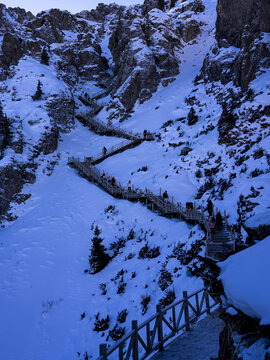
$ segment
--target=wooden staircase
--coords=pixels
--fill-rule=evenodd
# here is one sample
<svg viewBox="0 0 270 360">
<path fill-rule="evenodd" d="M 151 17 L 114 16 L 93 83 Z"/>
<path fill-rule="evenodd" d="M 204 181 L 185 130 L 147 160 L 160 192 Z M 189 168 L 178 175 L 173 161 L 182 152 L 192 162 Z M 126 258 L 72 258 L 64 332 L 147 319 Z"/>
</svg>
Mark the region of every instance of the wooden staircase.
<svg viewBox="0 0 270 360">
<path fill-rule="evenodd" d="M 178 202 L 176 203 L 173 198 L 169 199 L 164 199 L 161 194 L 157 195 L 153 193 L 150 189 L 146 188 L 144 190 L 136 188 L 135 190 L 134 186 L 129 190 L 127 186 L 123 186 L 120 182 L 116 181 L 113 187 L 107 174 L 102 174 L 87 157 L 82 162 L 81 160 L 73 157 L 69 157 L 68 164 L 77 170 L 80 175 L 88 179 L 89 181 L 94 182 L 100 187 L 114 197 L 125 199 L 132 201 L 140 201 L 147 205 L 152 211 L 156 210 L 162 215 L 185 219 L 187 221 L 201 224 L 206 229 L 206 233 L 210 234 L 210 230 L 206 219 L 203 213 L 199 211 L 196 207 L 193 209 L 188 209 L 184 207 Z"/>
<path fill-rule="evenodd" d="M 207 245 L 206 253 L 206 257 L 212 258 L 213 259 L 217 261 L 221 261 L 225 260 L 228 256 L 234 252 L 235 252 L 235 244 L 234 233 L 228 230 L 228 228 L 226 222 L 224 221 L 222 227 L 220 231 L 216 230 L 215 234 L 211 234 L 211 238 Z"/>
<path fill-rule="evenodd" d="M 107 158 L 122 152 L 128 149 L 134 148 L 135 147 L 139 145 L 143 142 L 143 139 L 136 139 L 134 140 L 129 140 L 123 141 L 120 143 L 109 148 L 93 157 L 87 157 L 86 159 L 93 165 L 99 164 L 100 163 Z"/>
<path fill-rule="evenodd" d="M 115 125 L 106 124 L 106 123 L 99 120 L 94 119 L 94 115 L 90 110 L 89 112 L 83 113 L 76 115 L 76 118 L 94 132 L 101 135 L 112 136 L 119 137 L 131 140 L 136 140 L 140 139 L 146 141 L 150 141 L 154 140 L 154 135 L 148 132 L 146 133 L 136 133 L 131 131 L 125 130 L 119 126 Z"/>
</svg>

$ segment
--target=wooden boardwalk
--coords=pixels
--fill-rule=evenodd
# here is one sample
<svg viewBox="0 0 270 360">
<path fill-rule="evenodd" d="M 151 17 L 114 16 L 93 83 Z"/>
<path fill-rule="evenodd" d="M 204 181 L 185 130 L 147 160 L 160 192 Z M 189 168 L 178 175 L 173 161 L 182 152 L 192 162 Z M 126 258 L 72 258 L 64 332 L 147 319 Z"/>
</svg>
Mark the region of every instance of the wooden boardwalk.
<svg viewBox="0 0 270 360">
<path fill-rule="evenodd" d="M 122 152 L 128 149 L 134 148 L 135 147 L 141 144 L 144 141 L 141 139 L 136 139 L 134 140 L 126 140 L 116 145 L 111 146 L 113 147 L 103 149 L 103 151 L 95 156 L 85 158 L 93 165 L 95 165 L 100 163 L 107 158 Z"/>
<path fill-rule="evenodd" d="M 206 233 L 206 252 L 205 256 L 213 260 L 218 261 L 223 260 L 235 250 L 235 242 L 232 233 L 229 231 L 225 221 L 223 228 L 214 234 L 211 233 L 208 223 L 203 211 L 196 210 L 196 203 L 192 210 L 183 206 L 179 202 L 175 202 L 173 197 L 168 199 L 164 199 L 160 191 L 160 195 L 154 194 L 149 188 L 141 189 L 124 186 L 119 182 L 117 180 L 113 186 L 108 175 L 109 174 L 102 173 L 94 165 L 94 163 L 98 163 L 102 161 L 102 156 L 95 159 L 89 158 L 85 158 L 83 162 L 80 159 L 72 157 L 68 159 L 68 164 L 77 170 L 79 174 L 90 181 L 95 183 L 106 192 L 115 197 L 129 200 L 130 201 L 139 201 L 145 204 L 151 211 L 157 211 L 163 216 L 167 216 L 185 220 L 192 223 L 200 224 Z"/>
<path fill-rule="evenodd" d="M 94 115 L 92 110 L 87 112 L 76 115 L 76 118 L 85 125 L 89 127 L 89 129 L 96 133 L 101 135 L 112 136 L 123 138 L 131 140 L 137 140 L 150 141 L 154 140 L 154 135 L 148 132 L 142 133 L 137 133 L 123 129 L 122 127 L 115 125 L 106 124 L 106 123 L 99 120 L 94 119 L 95 113 Z"/>
<path fill-rule="evenodd" d="M 152 211 L 157 211 L 164 216 L 170 216 L 201 224 L 205 228 L 206 232 L 210 234 L 208 223 L 203 213 L 196 209 L 196 207 L 192 209 L 188 209 L 184 207 L 178 202 L 176 203 L 173 198 L 169 199 L 164 199 L 160 192 L 159 196 L 155 194 L 148 188 L 142 189 L 134 188 L 134 185 L 129 190 L 127 186 L 120 185 L 122 184 L 116 180 L 114 187 L 111 183 L 110 178 L 107 174 L 102 174 L 87 157 L 82 162 L 79 158 L 70 157 L 68 163 L 68 164 L 75 168 L 80 175 L 88 179 L 89 181 L 94 182 L 100 187 L 114 197 L 135 201 L 140 201 L 147 205 Z"/>
<path fill-rule="evenodd" d="M 217 358 L 219 349 L 219 334 L 223 329 L 225 324 L 219 317 L 219 312 L 215 311 L 211 316 L 208 316 L 192 326 L 190 332 L 185 332 L 175 340 L 169 344 L 164 348 L 164 352 L 159 352 L 150 359 L 154 360 L 210 360 L 210 358 Z"/>
</svg>

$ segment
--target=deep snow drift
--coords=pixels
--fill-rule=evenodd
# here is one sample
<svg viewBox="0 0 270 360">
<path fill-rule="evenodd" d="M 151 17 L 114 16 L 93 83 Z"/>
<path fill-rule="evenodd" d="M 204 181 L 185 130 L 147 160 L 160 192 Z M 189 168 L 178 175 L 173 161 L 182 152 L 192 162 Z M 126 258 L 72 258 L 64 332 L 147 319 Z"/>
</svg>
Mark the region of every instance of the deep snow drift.
<svg viewBox="0 0 270 360">
<path fill-rule="evenodd" d="M 260 323 L 263 325 L 270 325 L 270 310 L 269 306 L 270 300 L 270 284 L 269 280 L 270 264 L 269 260 L 270 246 L 270 237 L 267 238 L 259 242 L 255 245 L 232 256 L 222 263 L 219 263 L 221 270 L 220 278 L 223 283 L 225 292 L 228 298 L 228 302 L 248 315 L 252 317 L 260 319 Z"/>
</svg>

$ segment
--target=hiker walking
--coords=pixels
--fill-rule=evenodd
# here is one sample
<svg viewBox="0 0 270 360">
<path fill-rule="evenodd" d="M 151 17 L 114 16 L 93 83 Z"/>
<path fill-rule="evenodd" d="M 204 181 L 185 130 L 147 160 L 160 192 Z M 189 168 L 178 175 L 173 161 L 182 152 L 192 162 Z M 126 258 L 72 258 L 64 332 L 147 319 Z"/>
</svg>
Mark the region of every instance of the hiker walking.
<svg viewBox="0 0 270 360">
<path fill-rule="evenodd" d="M 210 228 L 212 234 L 216 233 L 215 232 L 215 221 L 213 216 L 211 214 L 208 219 L 208 224 Z"/>
<path fill-rule="evenodd" d="M 104 146 L 102 150 L 102 154 L 105 155 L 106 155 L 107 151 L 107 148 Z"/>
<path fill-rule="evenodd" d="M 218 213 L 216 215 L 216 225 L 217 231 L 221 231 L 222 227 L 222 221 L 223 221 L 221 213 L 218 211 Z"/>
<path fill-rule="evenodd" d="M 129 192 L 131 192 L 131 181 L 129 180 L 127 185 L 128 191 Z"/>
<path fill-rule="evenodd" d="M 163 194 L 163 199 L 165 199 L 163 200 L 168 199 L 168 194 L 166 189 Z"/>
</svg>

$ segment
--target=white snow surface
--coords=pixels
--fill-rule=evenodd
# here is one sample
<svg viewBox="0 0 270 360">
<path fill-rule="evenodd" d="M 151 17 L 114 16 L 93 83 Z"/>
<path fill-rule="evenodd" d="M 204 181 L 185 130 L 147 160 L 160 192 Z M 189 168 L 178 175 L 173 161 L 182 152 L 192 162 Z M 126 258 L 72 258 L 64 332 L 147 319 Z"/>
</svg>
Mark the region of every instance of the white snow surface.
<svg viewBox="0 0 270 360">
<path fill-rule="evenodd" d="M 270 236 L 255 245 L 230 257 L 219 265 L 221 269 L 220 279 L 222 280 L 229 303 L 249 316 L 260 319 L 260 323 L 263 325 L 270 325 L 270 309 L 269 305 L 270 301 L 270 284 L 269 280 L 270 264 L 269 260 L 270 246 Z"/>
<path fill-rule="evenodd" d="M 114 199 L 96 186 L 81 177 L 67 165 L 68 156 L 94 156 L 102 150 L 103 146 L 109 147 L 119 143 L 121 139 L 95 135 L 77 122 L 76 127 L 70 134 L 62 135 L 63 140 L 55 153 L 38 158 L 37 182 L 24 186 L 23 193 L 31 194 L 30 199 L 20 205 L 13 203 L 11 212 L 19 218 L 0 229 L 0 304 L 0 358 L 7 360 L 48 360 L 84 360 L 86 353 L 94 358 L 98 355 L 98 343 L 105 342 L 108 332 L 103 336 L 93 331 L 95 316 L 99 311 L 101 318 L 110 315 L 110 330 L 115 326 L 118 312 L 128 308 L 127 322 L 123 325 L 129 331 L 131 319 L 137 319 L 140 323 L 155 313 L 155 306 L 164 295 L 157 283 L 160 270 L 178 241 L 185 242 L 188 250 L 195 239 L 199 239 L 204 235 L 198 226 L 192 226 L 180 221 L 163 218 L 148 210 L 141 204 Z M 214 33 L 216 0 L 206 0 L 206 12 L 195 16 L 206 24 L 202 28 L 202 34 L 194 41 L 184 46 L 180 55 L 180 73 L 168 87 L 160 87 L 150 100 L 141 105 L 136 104 L 134 113 L 122 126 L 135 131 L 147 130 L 161 132 L 161 142 L 148 142 L 107 159 L 98 166 L 126 185 L 129 180 L 138 188 L 148 187 L 156 193 L 166 189 L 175 200 L 183 203 L 194 200 L 196 192 L 205 179 L 196 179 L 197 161 L 207 160 L 202 169 L 214 167 L 219 156 L 225 165 L 215 177 L 228 178 L 233 170 L 237 173 L 223 200 L 216 201 L 215 205 L 230 213 L 229 221 L 233 223 L 237 218 L 236 203 L 240 195 L 249 195 L 251 186 L 261 191 L 256 200 L 259 204 L 252 213 L 255 224 L 257 214 L 264 214 L 268 205 L 270 172 L 253 177 L 234 169 L 234 161 L 229 155 L 226 146 L 218 144 L 218 133 L 216 125 L 222 110 L 213 95 L 208 93 L 204 84 L 199 84 L 194 92 L 200 103 L 200 109 L 195 107 L 200 119 L 195 125 L 189 126 L 179 119 L 186 118 L 190 108 L 184 100 L 194 89 L 193 79 L 200 71 L 205 56 L 215 42 Z M 6 91 L 0 95 L 4 110 L 8 116 L 22 122 L 23 139 L 30 147 L 39 141 L 40 135 L 49 124 L 49 118 L 44 108 L 45 100 L 61 91 L 69 92 L 68 86 L 58 79 L 53 66 L 45 66 L 32 59 L 26 57 L 14 68 L 15 76 L 2 84 Z M 222 263 L 222 279 L 232 305 L 265 321 L 269 321 L 266 305 L 270 303 L 261 296 L 255 297 L 256 292 L 267 288 L 266 273 L 270 274 L 266 255 L 269 250 L 269 238 Z M 93 234 L 91 228 L 93 223 L 101 228 L 106 248 L 120 237 L 126 238 L 130 230 L 134 229 L 135 235 L 103 271 L 95 275 L 84 274 L 84 270 L 89 268 L 88 257 Z M 174 288 L 177 298 L 181 298 L 183 290 L 194 291 L 204 287 L 201 280 L 191 277 L 185 266 L 180 266 L 175 258 L 170 258 L 166 267 L 173 275 L 174 284 L 167 289 Z M 269 97 L 262 91 L 269 82 L 269 69 L 250 84 L 256 92 L 255 105 L 269 103 Z M 148 240 L 149 246 L 160 246 L 161 254 L 157 259 L 138 259 L 138 252 Z M 247 162 L 248 173 L 257 167 L 266 168 L 266 156 L 254 161 L 251 148 Z M 127 284 L 125 294 L 116 294 L 119 280 L 115 278 L 121 269 L 125 270 L 123 277 Z M 44 99 L 38 102 L 31 101 L 39 78 L 43 85 Z M 17 161 L 26 155 L 7 150 L 0 164 L 5 165 L 13 156 Z M 96 92 L 95 83 L 87 82 L 79 85 L 76 94 L 85 91 Z M 142 316 L 141 295 L 151 295 L 148 312 Z M 112 62 L 107 35 L 101 43 L 103 54 Z M 188 144 L 192 147 L 191 156 L 181 157 L 181 149 Z M 108 113 L 103 109 L 97 118 L 106 122 Z M 269 138 L 263 137 L 258 146 L 269 147 Z M 57 162 L 51 176 L 47 168 L 51 161 Z M 210 124 L 215 128 L 207 134 L 199 134 Z M 100 283 L 106 284 L 107 295 L 101 295 Z M 161 125 L 172 119 L 172 126 L 161 130 Z M 66 41 L 73 41 L 73 33 L 66 33 Z M 105 209 L 111 205 L 116 207 L 113 211 L 105 213 Z M 238 292 L 240 285 L 248 300 Z M 233 84 L 226 84 L 224 91 L 233 88 Z M 146 165 L 148 171 L 137 171 Z M 180 142 L 184 144 L 175 147 L 169 146 Z M 210 158 L 209 153 L 214 153 L 216 157 Z M 245 270 L 240 269 L 240 262 Z"/>
<path fill-rule="evenodd" d="M 137 319 L 141 322 L 154 313 L 156 304 L 164 295 L 157 283 L 157 274 L 176 243 L 181 240 L 191 244 L 192 240 L 189 236 L 191 230 L 196 233 L 195 238 L 202 237 L 202 231 L 183 222 L 163 218 L 148 210 L 142 205 L 112 198 L 102 190 L 77 175 L 75 171 L 66 165 L 68 156 L 72 155 L 82 157 L 88 154 L 99 152 L 104 144 L 112 145 L 120 139 L 102 137 L 93 134 L 79 124 L 71 134 L 65 135 L 59 149 L 61 157 L 52 175 L 48 177 L 42 173 L 47 161 L 39 169 L 36 184 L 25 186 L 24 192 L 31 192 L 32 196 L 26 203 L 13 209 L 19 216 L 18 220 L 1 230 L 0 253 L 0 264 L 1 272 L 6 275 L 0 278 L 1 305 L 0 309 L 1 325 L 0 329 L 1 353 L 5 360 L 22 359 L 75 359 L 77 352 L 90 354 L 97 356 L 98 344 L 103 341 L 99 333 L 93 332 L 94 316 L 99 312 L 104 317 L 109 313 L 111 329 L 116 322 L 117 313 L 127 308 L 129 312 L 125 326 L 129 327 L 132 319 Z M 138 251 L 145 243 L 145 239 L 138 243 L 137 238 L 129 241 L 121 253 L 101 272 L 95 275 L 84 274 L 84 270 L 89 268 L 88 258 L 92 235 L 91 226 L 93 222 L 102 228 L 102 236 L 106 247 L 118 238 L 127 236 L 129 230 L 133 228 L 137 237 L 141 234 L 146 237 L 151 247 L 159 244 L 161 252 L 160 258 L 149 260 L 138 259 Z M 181 270 L 178 265 L 178 269 L 174 276 L 174 286 L 177 297 L 182 297 L 182 290 L 194 291 L 203 287 L 203 281 L 190 277 L 185 269 Z M 118 284 L 111 280 L 122 269 L 127 270 L 123 277 L 127 284 L 125 294 L 116 294 Z M 147 294 L 152 295 L 148 312 L 142 317 L 140 301 L 141 296 Z M 104 210 L 110 205 L 116 206 L 115 213 L 105 214 Z M 108 287 L 106 296 L 102 295 L 99 286 L 103 282 Z M 125 261 L 125 257 L 133 252 L 136 257 Z M 82 321 L 80 315 L 85 312 L 86 316 Z M 131 278 L 132 272 L 136 272 L 136 278 Z M 171 261 L 169 267 L 176 267 Z"/>
</svg>

